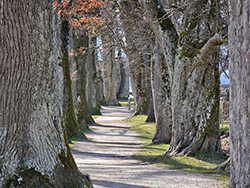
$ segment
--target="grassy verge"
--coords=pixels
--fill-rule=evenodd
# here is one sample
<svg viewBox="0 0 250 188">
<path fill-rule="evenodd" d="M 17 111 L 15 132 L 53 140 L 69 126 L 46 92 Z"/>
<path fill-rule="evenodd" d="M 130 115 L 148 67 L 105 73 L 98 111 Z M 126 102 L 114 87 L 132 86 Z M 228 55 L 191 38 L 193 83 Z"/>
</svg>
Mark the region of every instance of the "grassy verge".
<svg viewBox="0 0 250 188">
<path fill-rule="evenodd" d="M 93 120 L 94 119 L 98 117 L 99 116 L 101 115 L 92 115 Z"/>
<path fill-rule="evenodd" d="M 220 123 L 220 128 L 221 132 L 225 132 L 223 133 L 225 134 L 229 133 L 229 122 L 224 121 L 223 125 L 221 124 Z"/>
<path fill-rule="evenodd" d="M 118 102 L 122 105 L 120 106 L 128 106 L 128 98 L 118 98 Z M 134 102 L 132 99 L 130 103 L 132 107 L 133 105 L 134 107 Z"/>
<path fill-rule="evenodd" d="M 223 162 L 227 159 L 227 155 L 225 154 L 212 152 L 208 153 L 198 153 L 193 156 L 177 157 L 164 157 L 160 156 L 169 148 L 169 144 L 158 144 L 150 145 L 152 139 L 155 132 L 155 123 L 145 123 L 147 116 L 143 115 L 139 115 L 141 116 L 136 116 L 130 119 L 124 121 L 130 122 L 132 126 L 132 130 L 134 130 L 139 133 L 139 137 L 145 141 L 145 143 L 141 149 L 137 153 L 133 155 L 134 158 L 145 162 L 151 162 L 159 166 L 174 169 L 178 169 L 194 173 L 201 173 L 214 176 L 221 180 L 222 184 L 228 187 L 229 181 L 229 177 L 227 174 L 217 173 L 213 171 L 215 167 Z"/>
</svg>

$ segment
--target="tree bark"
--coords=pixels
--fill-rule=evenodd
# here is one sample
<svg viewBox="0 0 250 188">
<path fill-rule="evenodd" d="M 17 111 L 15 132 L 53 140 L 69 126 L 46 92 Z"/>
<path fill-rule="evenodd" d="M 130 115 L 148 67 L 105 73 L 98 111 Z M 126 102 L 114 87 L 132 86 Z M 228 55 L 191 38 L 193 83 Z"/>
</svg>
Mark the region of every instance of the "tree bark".
<svg viewBox="0 0 250 188">
<path fill-rule="evenodd" d="M 228 31 L 229 37 L 229 56 L 230 84 L 230 110 L 229 114 L 230 124 L 230 160 L 231 164 L 230 169 L 230 180 L 229 187 L 232 188 L 244 187 L 245 188 L 250 187 L 250 121 L 249 117 L 250 111 L 250 84 L 249 86 L 250 78 L 250 44 L 249 33 L 250 25 L 249 21 L 250 17 L 249 13 L 250 7 L 249 1 L 242 1 L 244 0 L 237 1 L 229 0 L 229 27 Z"/>
<path fill-rule="evenodd" d="M 180 33 L 180 37 L 178 42 L 176 58 L 174 67 L 172 104 L 173 110 L 173 133 L 170 147 L 168 151 L 167 150 L 168 155 L 179 155 L 181 156 L 191 154 L 197 151 L 201 152 L 216 151 L 221 151 L 221 147 L 219 133 L 219 77 L 218 53 L 215 50 L 223 43 L 221 38 L 217 35 L 215 35 L 217 29 L 216 14 L 216 0 L 210 1 L 194 2 L 190 1 L 189 4 L 184 12 Z"/>
<path fill-rule="evenodd" d="M 75 109 L 73 100 L 72 89 L 72 81 L 70 73 L 70 67 L 68 49 L 68 44 L 69 26 L 68 21 L 64 20 L 62 23 L 62 48 L 61 46 L 62 54 L 62 61 L 63 75 L 64 73 L 63 79 L 64 77 L 63 84 L 64 82 L 63 91 L 64 92 L 63 99 L 63 111 L 66 128 L 66 132 L 68 140 L 71 141 L 73 137 L 74 138 L 81 138 L 86 139 L 86 136 L 81 132 L 80 127 L 77 121 L 75 113 Z"/>
<path fill-rule="evenodd" d="M 54 9 L 52 0 L 41 1 L 33 0 L 10 1 L 4 0 L 0 2 L 0 50 L 0 142 L 1 146 L 0 151 L 0 187 L 92 187 L 92 184 L 87 175 L 82 175 L 78 170 L 67 142 L 62 102 L 63 100 L 63 77 L 61 43 L 61 20 L 57 13 Z"/>
<path fill-rule="evenodd" d="M 129 67 L 126 60 L 125 62 L 124 59 L 123 61 L 121 49 L 119 49 L 118 54 L 118 59 L 117 76 L 118 76 L 120 81 L 117 87 L 117 94 L 118 98 L 127 98 L 129 94 Z"/>
<path fill-rule="evenodd" d="M 79 123 L 80 126 L 86 127 L 86 123 L 89 124 L 94 122 L 93 118 L 92 118 L 90 109 L 88 104 L 87 97 L 86 84 L 87 86 L 87 76 L 86 69 L 87 57 L 87 53 L 84 54 L 80 53 L 78 55 L 73 58 L 75 58 L 76 66 L 75 74 L 73 75 L 74 85 L 73 91 L 74 93 L 74 101 L 76 112 L 77 119 Z M 74 31 L 73 35 L 75 43 L 72 47 L 73 52 L 79 52 L 80 47 L 88 48 L 88 41 L 89 39 L 87 35 L 82 31 Z"/>
<path fill-rule="evenodd" d="M 171 83 L 169 83 L 170 80 L 169 75 L 168 68 L 165 61 L 164 60 L 159 44 L 157 40 L 155 40 L 155 43 L 153 47 L 153 52 L 151 69 L 152 89 L 153 96 L 154 108 L 156 123 L 156 130 L 153 138 L 152 139 L 152 144 L 159 143 L 170 143 L 171 139 L 172 131 L 171 132 L 172 123 L 172 119 L 171 96 Z"/>
<path fill-rule="evenodd" d="M 87 99 L 91 114 L 94 115 L 101 115 L 100 109 L 100 105 L 97 99 L 97 80 L 96 61 L 96 53 L 95 51 L 96 37 L 91 36 L 91 34 L 90 33 L 88 37 L 89 39 L 88 48 L 86 51 L 87 58 L 86 63 L 86 79 L 87 77 L 86 86 L 86 93 Z"/>
<path fill-rule="evenodd" d="M 109 47 L 108 44 L 111 40 L 112 42 L 112 38 L 108 36 L 102 36 L 102 42 L 104 47 L 103 54 L 103 61 L 101 62 L 102 64 L 103 69 L 102 69 L 104 92 L 105 104 L 108 105 L 120 105 L 120 104 L 117 99 L 117 90 L 116 85 L 117 87 L 116 80 L 117 76 L 116 71 L 117 63 L 115 60 L 115 48 L 113 47 Z"/>
<path fill-rule="evenodd" d="M 164 19 L 160 21 L 160 20 L 166 13 L 161 5 L 158 1 L 141 1 L 143 7 L 144 7 L 147 20 L 156 37 L 156 39 L 153 38 L 154 43 L 152 46 L 152 62 L 151 69 L 152 89 L 154 105 L 155 116 L 156 122 L 156 131 L 154 136 L 151 143 L 169 143 L 171 139 L 172 131 L 171 133 L 172 121 L 172 86 L 173 74 L 178 36 L 174 26 L 169 18 Z"/>
<path fill-rule="evenodd" d="M 219 79 L 216 49 L 222 42 L 219 36 L 214 34 L 218 31 L 216 18 L 217 20 L 216 0 L 210 1 L 185 1 L 185 5 L 182 11 L 179 39 L 177 35 L 176 30 L 171 20 L 159 1 L 146 1 L 142 0 L 145 10 L 147 19 L 156 36 L 162 50 L 168 73 L 171 92 L 170 98 L 172 109 L 172 138 L 170 146 L 166 154 L 171 155 L 179 155 L 181 156 L 191 154 L 197 151 L 203 152 L 210 151 L 221 151 L 219 132 Z M 168 9 L 171 7 L 164 7 Z M 164 4 L 167 4 L 164 0 Z"/>
</svg>

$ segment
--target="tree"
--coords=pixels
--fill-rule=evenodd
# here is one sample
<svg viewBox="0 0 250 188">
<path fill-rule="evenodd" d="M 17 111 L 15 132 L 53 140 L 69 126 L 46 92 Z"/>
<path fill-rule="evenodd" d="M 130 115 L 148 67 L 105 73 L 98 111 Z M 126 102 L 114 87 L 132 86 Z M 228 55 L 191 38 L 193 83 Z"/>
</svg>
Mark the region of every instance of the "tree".
<svg viewBox="0 0 250 188">
<path fill-rule="evenodd" d="M 151 122 L 155 120 L 154 116 L 154 112 L 152 92 L 150 74 L 150 62 L 151 56 L 149 36 L 150 36 L 151 32 L 148 25 L 142 17 L 143 13 L 138 1 L 136 0 L 126 0 L 116 4 L 118 8 L 120 13 L 119 20 L 122 24 L 125 40 L 126 38 L 126 43 L 123 47 L 129 62 L 130 75 L 133 94 L 136 108 L 133 115 L 147 114 L 148 116 L 147 122 Z"/>
<path fill-rule="evenodd" d="M 75 74 L 76 79 L 75 81 L 77 85 L 75 89 L 77 98 L 76 98 L 75 102 L 77 103 L 78 108 L 78 112 L 77 116 L 78 118 L 78 122 L 86 122 L 87 124 L 95 122 L 94 121 L 92 117 L 87 98 L 87 93 L 86 89 L 87 83 L 87 78 L 88 80 L 86 66 L 88 59 L 88 54 L 90 54 L 85 52 L 87 51 L 83 51 L 86 53 L 79 53 L 76 57 L 76 65 L 77 69 L 76 76 Z M 74 35 L 75 47 L 75 52 L 77 53 L 82 48 L 88 49 L 89 45 L 89 38 L 87 34 L 85 32 L 87 31 L 81 32 L 83 31 L 75 31 Z"/>
<path fill-rule="evenodd" d="M 1 146 L 0 151 L 0 187 L 92 187 L 92 184 L 87 175 L 83 175 L 79 172 L 75 163 L 68 144 L 65 131 L 65 123 L 63 117 L 62 100 L 63 102 L 63 76 L 61 44 L 61 20 L 53 8 L 53 0 L 40 1 L 36 0 L 22 0 L 17 2 L 4 0 L 0 4 L 0 44 L 1 48 L 0 55 L 1 62 L 0 67 L 0 134 L 1 132 L 0 141 Z"/>
<path fill-rule="evenodd" d="M 238 187 L 250 187 L 250 136 L 250 121 L 249 117 L 250 111 L 250 88 L 249 84 L 250 80 L 250 46 L 249 33 L 250 25 L 249 21 L 250 17 L 249 13 L 250 5 L 249 1 L 242 0 L 238 1 L 229 0 L 229 27 L 228 31 L 229 45 L 229 59 L 230 81 L 230 129 L 230 160 L 231 164 L 230 169 L 230 182 L 229 187 L 235 188 Z"/>
<path fill-rule="evenodd" d="M 166 154 L 171 155 L 187 155 L 199 151 L 203 152 L 210 151 L 221 151 L 219 132 L 219 76 L 217 60 L 218 56 L 216 52 L 217 47 L 222 43 L 222 39 L 216 33 L 218 30 L 218 11 L 217 7 L 218 1 L 215 0 L 211 1 L 189 1 L 180 2 L 174 7 L 178 7 L 181 12 L 181 16 L 176 18 L 174 13 L 170 20 L 170 12 L 164 11 L 170 9 L 172 5 L 167 1 L 162 1 L 164 6 L 158 1 L 141 1 L 146 13 L 146 17 L 158 40 L 169 72 L 169 82 L 171 90 L 170 97 L 172 111 L 172 138 L 170 146 Z M 172 20 L 179 20 L 179 22 L 175 22 Z"/>
<path fill-rule="evenodd" d="M 88 40 L 89 38 L 88 45 L 85 55 L 86 54 L 86 78 L 86 93 L 87 99 L 91 114 L 96 115 L 101 115 L 99 102 L 97 98 L 97 91 L 98 93 L 97 86 L 97 81 L 96 56 L 96 48 L 95 50 L 96 42 L 96 37 L 91 35 L 94 31 L 94 27 L 93 29 L 92 27 L 88 34 Z"/>
<path fill-rule="evenodd" d="M 63 75 L 64 73 L 63 79 L 64 77 L 63 84 L 64 82 L 63 91 L 64 92 L 63 99 L 63 111 L 66 128 L 66 130 L 67 138 L 70 140 L 74 137 L 86 139 L 86 137 L 82 132 L 76 118 L 74 102 L 73 103 L 72 85 L 72 81 L 70 71 L 69 53 L 68 50 L 69 26 L 67 25 L 69 25 L 67 20 L 63 20 L 62 23 L 62 46 L 61 48 L 63 56 L 62 57 L 62 61 Z M 82 126 L 84 125 L 80 124 L 82 128 Z"/>
</svg>

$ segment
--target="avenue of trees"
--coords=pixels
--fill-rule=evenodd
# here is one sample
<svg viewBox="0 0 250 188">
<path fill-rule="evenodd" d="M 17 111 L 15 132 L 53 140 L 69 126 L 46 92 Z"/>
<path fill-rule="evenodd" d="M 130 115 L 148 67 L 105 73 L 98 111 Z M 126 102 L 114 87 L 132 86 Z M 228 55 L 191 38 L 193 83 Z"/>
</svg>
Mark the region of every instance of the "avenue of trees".
<svg viewBox="0 0 250 188">
<path fill-rule="evenodd" d="M 0 187 L 74 187 L 93 187 L 88 175 L 81 174 L 75 163 L 68 144 L 73 138 L 87 139 L 81 130 L 88 129 L 88 124 L 94 122 L 91 115 L 100 113 L 101 105 L 119 105 L 118 98 L 128 97 L 130 77 L 136 110 L 133 115 L 146 114 L 149 122 L 156 121 L 156 131 L 151 143 L 171 143 L 169 148 L 163 155 L 167 157 L 191 155 L 196 152 L 222 152 L 220 140 L 219 123 L 219 94 L 220 74 L 228 64 L 228 60 L 222 60 L 221 45 L 227 45 L 229 49 L 230 91 L 230 163 L 230 187 L 250 187 L 250 77 L 250 21 L 250 2 L 245 0 L 129 0 L 106 1 L 90 0 L 52 1 L 24 0 L 12 1 L 2 0 L 0 4 L 0 153 Z"/>
</svg>

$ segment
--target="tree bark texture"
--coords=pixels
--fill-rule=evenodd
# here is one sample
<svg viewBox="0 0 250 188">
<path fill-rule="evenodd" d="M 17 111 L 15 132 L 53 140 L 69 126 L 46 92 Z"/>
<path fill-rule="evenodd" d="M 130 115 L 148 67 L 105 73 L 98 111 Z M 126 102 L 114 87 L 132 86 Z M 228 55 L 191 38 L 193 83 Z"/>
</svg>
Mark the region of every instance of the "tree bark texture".
<svg viewBox="0 0 250 188">
<path fill-rule="evenodd" d="M 250 84 L 250 40 L 249 36 L 250 24 L 250 16 L 249 12 L 250 8 L 250 2 L 242 0 L 237 1 L 229 0 L 229 30 L 229 56 L 230 84 L 230 110 L 229 114 L 230 122 L 230 160 L 231 164 L 230 169 L 230 181 L 229 188 L 245 188 L 250 187 Z"/>
<path fill-rule="evenodd" d="M 88 37 L 89 39 L 88 48 L 86 51 L 87 58 L 86 63 L 86 79 L 87 77 L 86 86 L 86 93 L 87 99 L 91 114 L 96 115 L 101 115 L 100 109 L 100 105 L 97 99 L 97 80 L 96 61 L 96 53 L 95 51 L 96 37 L 91 36 L 91 34 L 90 33 Z"/>
<path fill-rule="evenodd" d="M 170 143 L 171 139 L 172 131 L 171 132 L 172 123 L 172 119 L 171 96 L 171 85 L 169 77 L 168 67 L 167 66 L 160 48 L 160 46 L 157 40 L 155 40 L 155 43 L 153 47 L 153 52 L 151 70 L 152 90 L 153 96 L 154 108 L 156 123 L 156 130 L 153 138 L 152 139 L 152 144 L 159 143 Z"/>
<path fill-rule="evenodd" d="M 120 98 L 127 98 L 129 94 L 129 67 L 127 61 L 124 61 L 121 56 L 122 54 L 121 50 L 120 48 L 118 52 L 118 56 L 117 61 L 118 61 L 117 72 L 117 77 L 119 78 L 119 82 L 117 82 L 117 97 Z"/>
<path fill-rule="evenodd" d="M 53 0 L 40 1 L 34 0 L 8 1 L 4 0 L 0 2 L 0 68 L 0 179 L 0 187 L 92 187 L 91 182 L 87 176 L 83 175 L 79 172 L 75 163 L 68 144 L 65 131 L 65 123 L 63 117 L 63 77 L 61 45 L 61 20 L 53 7 Z"/>
<path fill-rule="evenodd" d="M 132 91 L 134 96 L 134 100 L 136 107 L 135 111 L 133 115 L 133 116 L 145 114 L 147 115 L 149 110 L 149 97 L 147 88 L 147 84 L 148 84 L 146 80 L 147 78 L 147 70 L 148 72 L 150 68 L 144 64 L 142 57 L 139 57 L 140 61 L 138 62 L 136 62 L 130 63 L 130 69 L 131 79 Z"/>
<path fill-rule="evenodd" d="M 159 1 L 145 1 L 141 1 L 144 6 L 147 18 L 150 25 L 156 36 L 162 50 L 165 62 L 168 69 L 169 81 L 171 92 L 170 98 L 172 109 L 172 138 L 170 147 L 166 153 L 169 155 L 187 155 L 199 151 L 221 151 L 219 132 L 219 79 L 216 49 L 222 42 L 219 36 L 215 34 L 218 28 L 216 20 L 217 16 L 216 4 L 216 0 L 210 1 L 206 0 L 202 1 L 185 1 L 186 6 L 183 11 L 179 36 L 177 34 L 175 27 Z M 168 4 L 166 0 L 163 4 Z M 171 7 L 164 7 L 167 9 Z"/>
<path fill-rule="evenodd" d="M 103 51 L 103 61 L 101 62 L 102 66 L 103 84 L 104 88 L 104 92 L 105 104 L 108 105 L 120 105 L 120 104 L 117 99 L 117 90 L 116 85 L 117 87 L 116 80 L 117 76 L 116 72 L 117 68 L 117 63 L 115 60 L 115 48 L 113 47 L 103 47 L 105 48 Z M 103 46 L 109 46 L 107 45 L 112 39 L 112 38 L 108 36 L 102 36 L 102 40 Z"/>
<path fill-rule="evenodd" d="M 171 139 L 172 131 L 171 132 L 172 122 L 172 105 L 171 107 L 172 97 L 171 91 L 173 77 L 173 73 L 175 58 L 178 36 L 174 26 L 169 18 L 164 19 L 160 22 L 158 19 L 162 18 L 166 13 L 161 6 L 158 1 L 153 1 L 147 2 L 142 0 L 141 2 L 145 10 L 145 14 L 149 24 L 154 33 L 156 37 L 152 39 L 154 42 L 152 46 L 152 61 L 151 68 L 152 90 L 153 96 L 155 117 L 156 123 L 156 131 L 151 143 L 169 143 Z"/>
<path fill-rule="evenodd" d="M 184 12 L 177 49 L 176 59 L 174 65 L 173 84 L 172 91 L 174 92 L 172 96 L 173 118 L 173 132 L 171 144 L 167 154 L 172 155 L 186 155 L 191 154 L 197 151 L 203 152 L 214 151 L 221 151 L 221 147 L 219 133 L 219 75 L 218 54 L 215 50 L 223 43 L 219 36 L 215 34 L 217 30 L 216 13 L 216 0 L 210 1 L 206 0 L 204 1 L 188 1 L 189 4 Z"/>
<path fill-rule="evenodd" d="M 75 74 L 72 73 L 73 91 L 75 109 L 77 120 L 81 128 L 82 127 L 86 127 L 86 123 L 89 124 L 94 122 L 93 118 L 92 118 L 90 109 L 88 104 L 87 97 L 87 92 L 86 90 L 87 80 L 86 66 L 87 62 L 87 54 L 86 52 L 83 56 L 81 52 L 80 54 L 78 50 L 82 47 L 84 48 L 88 48 L 89 38 L 83 33 L 85 32 L 75 31 L 71 31 L 74 32 L 70 34 L 72 38 L 74 39 L 70 40 L 69 52 L 73 51 L 74 53 L 78 52 L 78 55 L 76 57 L 75 55 L 71 57 L 71 63 L 70 61 L 72 67 L 75 67 L 75 70 L 72 70 Z"/>
<path fill-rule="evenodd" d="M 64 92 L 63 99 L 63 111 L 66 128 L 66 132 L 68 140 L 70 140 L 74 137 L 82 138 L 86 139 L 86 136 L 81 132 L 80 127 L 77 121 L 75 111 L 72 92 L 72 81 L 70 71 L 70 67 L 68 49 L 68 40 L 67 42 L 68 36 L 69 27 L 68 25 L 68 21 L 64 20 L 62 23 L 62 48 L 61 46 L 63 56 L 62 57 L 62 63 L 64 83 L 63 92 Z"/>
</svg>

